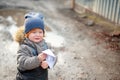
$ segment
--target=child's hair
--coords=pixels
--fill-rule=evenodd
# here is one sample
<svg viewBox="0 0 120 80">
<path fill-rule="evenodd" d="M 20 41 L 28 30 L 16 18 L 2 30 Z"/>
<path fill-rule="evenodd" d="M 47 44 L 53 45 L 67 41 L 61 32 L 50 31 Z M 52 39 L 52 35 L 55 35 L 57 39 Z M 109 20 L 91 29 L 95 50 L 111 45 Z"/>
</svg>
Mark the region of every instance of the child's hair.
<svg viewBox="0 0 120 80">
<path fill-rule="evenodd" d="M 35 29 L 39 29 L 40 28 L 35 28 L 31 30 L 23 36 L 25 36 L 25 38 L 28 38 L 29 34 L 35 30 Z M 43 36 L 45 37 L 45 32 L 43 32 Z"/>
</svg>

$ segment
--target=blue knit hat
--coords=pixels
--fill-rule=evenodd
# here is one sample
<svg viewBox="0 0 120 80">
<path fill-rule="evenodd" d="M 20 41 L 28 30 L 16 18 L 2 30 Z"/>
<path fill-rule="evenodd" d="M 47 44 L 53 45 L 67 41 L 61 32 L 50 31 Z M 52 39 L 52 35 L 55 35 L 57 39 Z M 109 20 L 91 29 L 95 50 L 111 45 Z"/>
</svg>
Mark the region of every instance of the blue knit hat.
<svg viewBox="0 0 120 80">
<path fill-rule="evenodd" d="M 30 18 L 35 18 L 33 17 L 38 18 L 39 18 L 43 19 L 44 17 L 42 13 L 34 12 L 27 12 L 29 13 L 25 14 L 24 18 L 25 16 L 25 19 Z"/>
<path fill-rule="evenodd" d="M 24 33 L 27 33 L 31 30 L 35 28 L 39 28 L 43 30 L 44 32 L 44 21 L 42 19 L 38 18 L 29 18 L 29 19 L 25 21 L 25 28 Z"/>
</svg>

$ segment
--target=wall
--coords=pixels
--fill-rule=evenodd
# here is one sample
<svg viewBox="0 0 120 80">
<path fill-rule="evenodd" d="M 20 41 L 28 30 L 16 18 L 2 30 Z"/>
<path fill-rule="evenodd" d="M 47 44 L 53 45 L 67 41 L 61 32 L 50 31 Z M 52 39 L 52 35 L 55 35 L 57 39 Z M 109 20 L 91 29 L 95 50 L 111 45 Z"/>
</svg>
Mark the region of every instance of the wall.
<svg viewBox="0 0 120 80">
<path fill-rule="evenodd" d="M 87 11 L 85 10 L 89 10 L 107 19 L 111 21 L 112 22 L 117 23 L 115 24 L 120 24 L 120 0 L 75 0 L 75 4 L 74 9 L 79 12 L 81 13 Z"/>
</svg>

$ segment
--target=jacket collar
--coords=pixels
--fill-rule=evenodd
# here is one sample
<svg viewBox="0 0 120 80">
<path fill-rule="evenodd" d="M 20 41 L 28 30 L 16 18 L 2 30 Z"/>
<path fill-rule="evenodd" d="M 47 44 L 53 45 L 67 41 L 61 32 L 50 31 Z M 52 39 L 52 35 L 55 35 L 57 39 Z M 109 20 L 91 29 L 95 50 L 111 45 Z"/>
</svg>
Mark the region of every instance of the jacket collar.
<svg viewBox="0 0 120 80">
<path fill-rule="evenodd" d="M 24 44 L 30 45 L 32 47 L 36 49 L 38 53 L 40 53 L 47 48 L 44 47 L 47 46 L 47 45 L 44 39 L 41 41 L 37 43 L 33 42 L 27 38 L 24 40 Z"/>
</svg>

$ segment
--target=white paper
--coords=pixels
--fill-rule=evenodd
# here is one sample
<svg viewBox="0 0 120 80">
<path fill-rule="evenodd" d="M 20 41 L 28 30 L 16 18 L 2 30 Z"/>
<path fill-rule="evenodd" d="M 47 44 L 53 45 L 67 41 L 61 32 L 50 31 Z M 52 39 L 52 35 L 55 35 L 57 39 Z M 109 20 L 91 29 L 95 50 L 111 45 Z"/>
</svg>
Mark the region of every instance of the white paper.
<svg viewBox="0 0 120 80">
<path fill-rule="evenodd" d="M 56 57 L 53 52 L 49 49 L 42 51 L 43 53 L 47 54 L 47 56 L 46 60 L 49 66 L 49 68 L 53 68 L 56 62 Z"/>
</svg>

